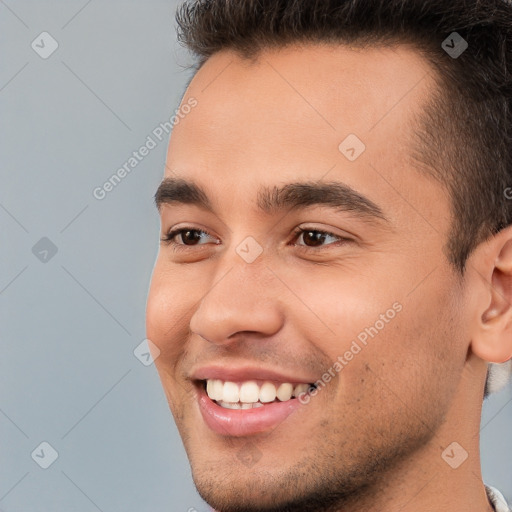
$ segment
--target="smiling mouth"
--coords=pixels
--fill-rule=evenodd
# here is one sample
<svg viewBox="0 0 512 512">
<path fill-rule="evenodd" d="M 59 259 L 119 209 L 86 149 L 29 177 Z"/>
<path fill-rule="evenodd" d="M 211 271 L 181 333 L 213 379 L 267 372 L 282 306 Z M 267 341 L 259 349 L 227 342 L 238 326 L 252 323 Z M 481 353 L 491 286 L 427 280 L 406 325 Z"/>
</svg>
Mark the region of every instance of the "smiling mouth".
<svg viewBox="0 0 512 512">
<path fill-rule="evenodd" d="M 219 406 L 226 409 L 237 409 L 244 410 L 258 408 L 273 403 L 286 402 L 294 399 L 316 388 L 315 383 L 294 383 L 250 380 L 241 382 L 224 381 L 219 379 L 200 380 L 200 384 L 205 391 L 208 397 Z"/>
</svg>

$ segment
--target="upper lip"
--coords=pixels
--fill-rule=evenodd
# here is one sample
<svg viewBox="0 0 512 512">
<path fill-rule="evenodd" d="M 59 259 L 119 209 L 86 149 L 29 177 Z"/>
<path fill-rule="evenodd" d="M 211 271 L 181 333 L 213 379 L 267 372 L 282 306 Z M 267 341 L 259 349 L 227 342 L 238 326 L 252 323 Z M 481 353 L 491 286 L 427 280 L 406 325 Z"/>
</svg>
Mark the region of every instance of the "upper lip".
<svg viewBox="0 0 512 512">
<path fill-rule="evenodd" d="M 288 383 L 314 383 L 316 379 L 309 377 L 304 377 L 296 373 L 294 374 L 290 373 L 286 374 L 276 370 L 262 368 L 246 365 L 234 366 L 230 366 L 218 364 L 213 364 L 206 366 L 202 366 L 191 372 L 190 377 L 193 380 L 202 380 L 215 379 L 236 382 L 252 380 L 264 380 Z"/>
</svg>

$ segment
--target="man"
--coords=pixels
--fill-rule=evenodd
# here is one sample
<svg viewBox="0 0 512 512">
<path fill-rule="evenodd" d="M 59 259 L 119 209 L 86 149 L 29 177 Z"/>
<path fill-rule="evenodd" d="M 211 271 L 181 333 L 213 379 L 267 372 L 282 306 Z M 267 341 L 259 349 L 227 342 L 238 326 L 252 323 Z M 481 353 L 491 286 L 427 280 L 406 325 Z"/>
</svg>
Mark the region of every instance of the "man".
<svg viewBox="0 0 512 512">
<path fill-rule="evenodd" d="M 197 69 L 185 92 L 169 146 L 166 175 L 155 196 L 162 223 L 162 240 L 147 303 L 147 336 L 160 351 L 155 363 L 189 458 L 197 490 L 219 512 L 281 511 L 482 512 L 510 510 L 501 495 L 482 483 L 479 454 L 479 426 L 488 370 L 508 372 L 512 349 L 512 273 L 511 132 L 512 6 L 506 1 L 340 0 L 336 1 L 206 0 L 182 5 L 177 15 L 180 39 L 199 57 Z"/>
</svg>

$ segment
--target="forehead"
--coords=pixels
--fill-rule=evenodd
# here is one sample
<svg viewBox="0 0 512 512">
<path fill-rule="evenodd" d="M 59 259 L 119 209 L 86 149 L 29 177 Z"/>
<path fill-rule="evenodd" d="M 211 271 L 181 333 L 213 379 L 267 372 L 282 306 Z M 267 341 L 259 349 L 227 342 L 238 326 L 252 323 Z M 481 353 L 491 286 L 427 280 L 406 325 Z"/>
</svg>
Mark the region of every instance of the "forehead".
<svg viewBox="0 0 512 512">
<path fill-rule="evenodd" d="M 201 94 L 207 100 L 212 97 L 230 107 L 243 105 L 239 93 L 243 90 L 247 99 L 246 106 L 254 106 L 254 99 L 259 106 L 294 106 L 299 98 L 328 123 L 340 128 L 345 123 L 354 124 L 358 121 L 365 122 L 377 121 L 382 113 L 380 109 L 392 106 L 422 78 L 434 71 L 418 50 L 408 45 L 371 46 L 366 48 L 331 45 L 310 44 L 263 51 L 252 60 L 245 59 L 230 50 L 223 50 L 210 57 L 196 74 L 190 83 L 189 94 Z M 364 101 L 363 103 L 347 101 L 351 99 Z M 424 84 L 428 89 L 429 83 L 426 79 Z"/>
<path fill-rule="evenodd" d="M 182 106 L 193 98 L 198 104 L 174 127 L 169 146 L 166 175 L 192 179 L 203 184 L 218 195 L 229 189 L 222 199 L 226 204 L 236 202 L 233 191 L 246 198 L 257 191 L 261 184 L 269 186 L 303 180 L 320 180 L 324 178 L 341 182 L 364 194 L 378 203 L 380 199 L 396 201 L 396 187 L 382 187 L 383 181 L 404 183 L 407 178 L 413 190 L 426 193 L 425 178 L 413 169 L 410 148 L 417 117 L 421 112 L 434 82 L 430 66 L 420 53 L 406 46 L 361 48 L 350 48 L 345 46 L 307 45 L 263 52 L 253 61 L 245 60 L 233 52 L 224 50 L 210 57 L 193 78 L 182 100 Z M 351 162 L 343 152 L 345 140 L 358 143 L 361 155 Z"/>
<path fill-rule="evenodd" d="M 173 130 L 170 149 L 182 142 L 206 151 L 220 151 L 228 145 L 235 146 L 242 155 L 255 150 L 261 154 L 262 143 L 266 142 L 265 152 L 271 151 L 270 157 L 278 157 L 278 144 L 269 145 L 268 140 L 277 137 L 283 144 L 294 145 L 306 149 L 337 150 L 338 143 L 347 134 L 354 133 L 364 141 L 375 145 L 392 130 L 411 124 L 414 114 L 419 112 L 430 88 L 432 70 L 419 53 L 406 46 L 393 47 L 351 48 L 343 46 L 309 45 L 262 52 L 254 62 L 243 59 L 231 51 L 222 51 L 210 57 L 193 78 L 183 99 L 183 104 L 193 98 L 199 103 Z"/>
</svg>

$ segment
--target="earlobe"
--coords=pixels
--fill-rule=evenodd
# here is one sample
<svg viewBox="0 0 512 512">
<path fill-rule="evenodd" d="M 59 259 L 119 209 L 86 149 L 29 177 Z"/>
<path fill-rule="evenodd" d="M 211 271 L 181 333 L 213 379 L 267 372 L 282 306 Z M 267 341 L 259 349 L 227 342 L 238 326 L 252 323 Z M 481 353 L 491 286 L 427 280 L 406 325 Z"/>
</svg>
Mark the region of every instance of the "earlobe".
<svg viewBox="0 0 512 512">
<path fill-rule="evenodd" d="M 512 356 L 512 227 L 503 230 L 490 240 L 483 243 L 488 246 L 482 251 L 479 261 L 475 261 L 475 269 L 479 274 L 481 283 L 477 292 L 482 294 L 480 310 L 477 314 L 477 325 L 472 338 L 472 351 L 482 359 L 490 362 L 499 363 L 509 360 Z"/>
</svg>

